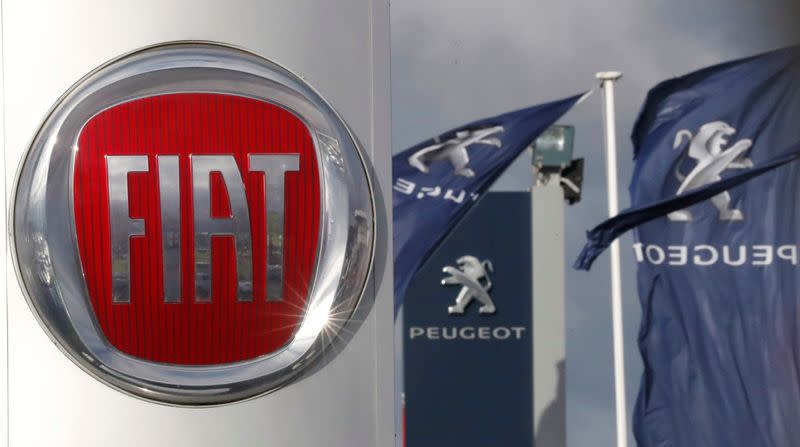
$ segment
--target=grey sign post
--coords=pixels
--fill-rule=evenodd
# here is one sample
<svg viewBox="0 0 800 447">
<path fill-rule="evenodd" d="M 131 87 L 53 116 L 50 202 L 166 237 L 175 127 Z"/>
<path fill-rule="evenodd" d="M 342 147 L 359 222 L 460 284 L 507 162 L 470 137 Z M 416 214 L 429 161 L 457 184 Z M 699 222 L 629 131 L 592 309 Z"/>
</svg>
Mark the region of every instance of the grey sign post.
<svg viewBox="0 0 800 447">
<path fill-rule="evenodd" d="M 572 160 L 574 129 L 570 126 L 553 126 L 541 135 L 532 146 L 534 182 L 531 192 L 532 240 L 532 288 L 533 302 L 532 309 L 533 335 L 532 339 L 533 381 L 533 406 L 535 447 L 566 447 L 565 396 L 566 345 L 565 340 L 565 268 L 564 213 L 565 201 L 572 203 L 579 201 L 582 176 L 582 160 Z"/>
</svg>

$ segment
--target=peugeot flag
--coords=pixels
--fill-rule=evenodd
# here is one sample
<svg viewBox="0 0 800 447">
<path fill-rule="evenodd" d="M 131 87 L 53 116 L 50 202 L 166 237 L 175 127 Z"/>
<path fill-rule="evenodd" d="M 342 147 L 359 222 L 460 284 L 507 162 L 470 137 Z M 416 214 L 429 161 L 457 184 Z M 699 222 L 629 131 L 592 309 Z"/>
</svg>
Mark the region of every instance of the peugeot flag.
<svg viewBox="0 0 800 447">
<path fill-rule="evenodd" d="M 716 204 L 730 196 L 727 190 L 800 157 L 800 134 L 793 131 L 792 121 L 800 106 L 793 90 L 797 83 L 800 47 L 791 47 L 711 67 L 663 82 L 650 91 L 632 134 L 636 165 L 630 189 L 633 206 L 587 232 L 587 242 L 574 265 L 577 269 L 588 270 L 596 258 L 620 235 L 641 224 L 714 197 Z M 721 153 L 724 145 L 737 129 L 730 125 L 740 122 L 739 134 L 745 129 L 762 138 L 761 144 L 771 146 L 762 149 L 761 163 L 753 165 L 751 160 L 744 166 L 737 162 L 728 165 L 727 158 L 736 155 L 736 151 Z M 684 163 L 687 156 L 698 165 L 714 165 L 708 171 L 714 175 L 698 175 L 677 189 L 670 190 L 673 182 L 684 175 L 675 171 L 675 165 Z M 706 146 L 715 158 L 698 156 L 700 136 L 705 137 Z M 710 124 L 693 135 L 689 127 Z M 690 136 L 691 145 L 679 140 Z M 713 117 L 728 116 L 728 122 Z M 675 129 L 683 130 L 681 137 L 675 133 Z M 718 133 L 713 126 L 724 126 Z M 671 166 L 672 175 L 663 169 Z M 652 177 L 657 172 L 661 175 Z"/>
<path fill-rule="evenodd" d="M 594 229 L 577 265 L 586 269 L 602 248 L 627 229 L 635 227 L 633 251 L 638 267 L 638 291 L 643 312 L 638 342 L 645 368 L 634 414 L 634 431 L 640 447 L 708 446 L 787 447 L 800 445 L 800 274 L 798 247 L 800 243 L 800 163 L 788 163 L 800 157 L 800 64 L 797 48 L 788 48 L 709 68 L 662 83 L 651 91 L 632 134 L 636 165 L 630 189 L 633 207 Z"/>
<path fill-rule="evenodd" d="M 421 143 L 394 156 L 393 161 L 393 218 L 395 315 L 402 302 L 406 290 L 414 274 L 443 239 L 494 181 L 536 137 L 557 120 L 585 95 L 577 95 L 572 97 L 473 122 Z"/>
</svg>

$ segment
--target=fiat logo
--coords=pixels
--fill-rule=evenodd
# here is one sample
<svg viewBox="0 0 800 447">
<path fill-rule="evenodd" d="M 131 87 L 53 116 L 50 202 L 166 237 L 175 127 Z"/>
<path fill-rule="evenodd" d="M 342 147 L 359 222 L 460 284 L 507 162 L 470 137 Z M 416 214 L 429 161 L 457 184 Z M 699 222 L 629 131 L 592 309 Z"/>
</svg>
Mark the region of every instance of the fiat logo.
<svg viewBox="0 0 800 447">
<path fill-rule="evenodd" d="M 356 140 L 336 112 L 303 80 L 280 66 L 245 51 L 216 43 L 170 43 L 130 53 L 88 74 L 61 98 L 37 132 L 18 174 L 12 218 L 13 250 L 18 274 L 33 312 L 56 344 L 80 367 L 105 383 L 134 396 L 171 405 L 215 405 L 242 400 L 272 391 L 302 374 L 325 349 L 351 317 L 363 293 L 371 267 L 374 245 L 374 207 L 368 174 Z"/>
</svg>

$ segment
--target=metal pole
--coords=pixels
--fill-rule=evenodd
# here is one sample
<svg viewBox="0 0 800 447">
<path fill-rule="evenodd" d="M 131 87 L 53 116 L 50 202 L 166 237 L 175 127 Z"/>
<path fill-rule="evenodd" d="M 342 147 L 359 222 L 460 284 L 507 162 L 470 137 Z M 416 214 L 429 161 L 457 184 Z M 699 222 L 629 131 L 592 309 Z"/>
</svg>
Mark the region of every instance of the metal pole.
<svg viewBox="0 0 800 447">
<path fill-rule="evenodd" d="M 559 173 L 543 173 L 534 167 L 534 185 L 531 191 L 532 233 L 532 334 L 534 442 L 535 447 L 566 447 L 565 363 L 566 358 L 565 324 L 565 294 L 564 193 L 559 180 Z"/>
<path fill-rule="evenodd" d="M 611 259 L 611 291 L 615 396 L 617 447 L 627 447 L 627 425 L 625 375 L 621 281 L 619 240 L 612 242 L 610 253 Z M 607 177 L 608 212 L 611 218 L 619 213 L 618 196 L 616 148 L 614 93 L 614 83 L 622 77 L 622 72 L 602 72 L 596 74 L 604 91 L 604 115 Z"/>
</svg>

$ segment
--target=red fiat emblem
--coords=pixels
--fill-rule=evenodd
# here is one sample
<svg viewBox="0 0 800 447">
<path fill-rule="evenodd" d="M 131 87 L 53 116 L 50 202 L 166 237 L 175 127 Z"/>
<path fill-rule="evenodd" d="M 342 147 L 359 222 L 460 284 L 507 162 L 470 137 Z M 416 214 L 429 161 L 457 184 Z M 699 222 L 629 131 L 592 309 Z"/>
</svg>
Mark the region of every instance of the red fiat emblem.
<svg viewBox="0 0 800 447">
<path fill-rule="evenodd" d="M 305 124 L 291 112 L 275 104 L 234 95 L 189 93 L 153 96 L 119 104 L 96 115 L 86 124 L 79 138 L 75 160 L 74 193 L 75 219 L 81 260 L 94 312 L 108 341 L 120 351 L 146 360 L 189 365 L 212 364 L 242 361 L 273 352 L 288 342 L 302 314 L 316 257 L 319 234 L 319 176 L 313 140 Z"/>
<path fill-rule="evenodd" d="M 217 404 L 250 397 L 276 388 L 302 372 L 349 319 L 362 293 L 372 261 L 374 213 L 368 177 L 354 137 L 332 108 L 302 80 L 277 65 L 246 52 L 219 45 L 183 43 L 149 48 L 124 57 L 83 78 L 58 104 L 35 138 L 18 179 L 14 221 L 15 258 L 32 308 L 55 341 L 84 369 L 115 387 L 144 398 L 175 404 Z"/>
</svg>

